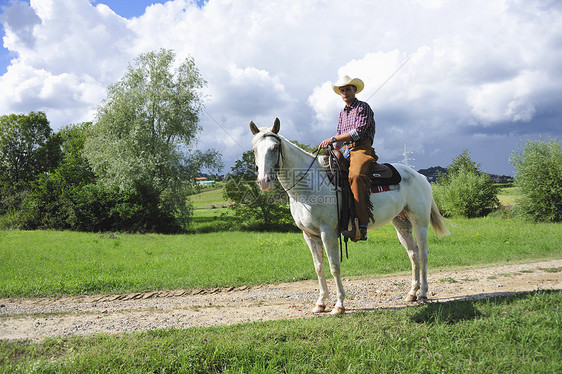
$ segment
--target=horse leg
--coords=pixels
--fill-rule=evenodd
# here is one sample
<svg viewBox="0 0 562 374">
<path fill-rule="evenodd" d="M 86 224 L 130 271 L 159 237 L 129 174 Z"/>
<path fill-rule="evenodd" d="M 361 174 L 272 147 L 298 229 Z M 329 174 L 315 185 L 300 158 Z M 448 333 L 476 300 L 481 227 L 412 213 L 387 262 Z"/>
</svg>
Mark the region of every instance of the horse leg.
<svg viewBox="0 0 562 374">
<path fill-rule="evenodd" d="M 329 294 L 324 268 L 324 255 L 321 237 L 313 236 L 303 231 L 304 238 L 310 249 L 312 256 L 316 273 L 317 274 L 320 291 L 318 299 L 312 312 L 315 313 L 320 313 L 325 311 L 326 307 L 326 299 L 328 298 Z"/>
<path fill-rule="evenodd" d="M 417 297 L 416 294 L 420 287 L 419 257 L 418 249 L 413 234 L 412 225 L 410 221 L 406 216 L 401 215 L 396 217 L 391 221 L 396 230 L 399 240 L 406 250 L 410 259 L 412 267 L 412 279 L 411 288 L 406 299 L 407 301 L 411 302 L 416 301 Z"/>
<path fill-rule="evenodd" d="M 419 225 L 415 223 L 415 230 L 417 242 L 417 245 L 419 249 L 419 255 L 421 279 L 420 287 L 419 300 L 423 302 L 427 301 L 428 284 L 427 275 L 427 267 L 429 254 L 428 241 L 428 224 L 423 225 Z"/>
<path fill-rule="evenodd" d="M 331 273 L 334 279 L 336 286 L 337 297 L 336 304 L 330 314 L 345 314 L 345 309 L 343 303 L 345 298 L 345 294 L 342 280 L 340 274 L 340 262 L 338 250 L 338 243 L 337 234 L 333 231 L 322 230 L 321 235 L 322 241 L 328 257 Z"/>
</svg>

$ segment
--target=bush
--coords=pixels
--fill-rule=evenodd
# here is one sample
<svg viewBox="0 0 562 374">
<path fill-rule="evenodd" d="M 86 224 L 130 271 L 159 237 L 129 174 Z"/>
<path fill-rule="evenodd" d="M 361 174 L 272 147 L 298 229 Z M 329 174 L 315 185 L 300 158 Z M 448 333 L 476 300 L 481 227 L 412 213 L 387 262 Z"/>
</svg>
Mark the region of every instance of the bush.
<svg viewBox="0 0 562 374">
<path fill-rule="evenodd" d="M 150 232 L 173 233 L 180 231 L 175 219 L 172 215 L 160 207 L 158 194 L 150 189 L 142 188 L 120 191 L 116 188 L 111 189 L 101 185 L 93 184 L 88 184 L 80 186 L 67 186 L 55 173 L 50 175 L 43 175 L 35 185 L 24 205 L 20 219 L 20 227 L 26 229 L 45 229 L 70 230 L 90 232 L 118 231 L 125 232 Z"/>
<path fill-rule="evenodd" d="M 445 181 L 441 181 L 434 185 L 434 196 L 437 204 L 444 215 L 448 217 L 455 216 L 461 216 L 469 218 L 482 217 L 490 213 L 499 203 L 496 189 L 489 175 L 483 173 L 479 174 L 474 172 L 466 171 L 450 176 Z"/>
<path fill-rule="evenodd" d="M 523 216 L 535 221 L 550 222 L 562 222 L 562 148 L 560 142 L 555 138 L 550 137 L 548 141 L 527 141 L 522 150 L 515 151 L 512 155 L 511 162 L 515 167 L 515 185 L 519 188 L 521 196 L 516 202 L 515 211 Z"/>
<path fill-rule="evenodd" d="M 469 153 L 466 149 L 457 158 L 453 159 L 453 163 L 447 168 L 448 174 L 441 176 L 438 181 L 433 187 L 435 200 L 442 214 L 449 217 L 454 216 L 461 216 L 469 218 L 482 217 L 487 215 L 499 205 L 499 201 L 497 197 L 497 189 L 489 175 L 480 171 L 479 165 L 474 162 L 470 159 Z"/>
<path fill-rule="evenodd" d="M 128 189 L 121 189 L 98 184 L 87 160 L 83 157 L 82 153 L 90 123 L 70 125 L 60 130 L 56 135 L 60 141 L 62 153 L 59 165 L 51 172 L 38 174 L 35 180 L 31 181 L 26 189 L 7 195 L 1 195 L 0 205 L 6 208 L 0 211 L 4 218 L 0 219 L 0 226 L 4 228 L 69 230 L 93 232 L 114 231 L 174 233 L 186 229 L 190 212 L 185 196 L 174 194 L 162 194 L 146 184 L 139 183 Z"/>
</svg>

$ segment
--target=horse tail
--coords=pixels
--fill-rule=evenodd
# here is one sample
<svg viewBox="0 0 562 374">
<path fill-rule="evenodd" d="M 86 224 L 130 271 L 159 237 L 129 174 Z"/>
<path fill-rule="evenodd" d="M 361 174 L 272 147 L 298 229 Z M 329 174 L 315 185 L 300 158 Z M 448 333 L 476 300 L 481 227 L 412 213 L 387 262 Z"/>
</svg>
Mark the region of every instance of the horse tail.
<svg viewBox="0 0 562 374">
<path fill-rule="evenodd" d="M 432 202 L 430 218 L 430 222 L 438 238 L 439 237 L 449 235 L 450 233 L 444 223 L 444 218 L 441 214 L 434 200 L 432 198 Z"/>
</svg>

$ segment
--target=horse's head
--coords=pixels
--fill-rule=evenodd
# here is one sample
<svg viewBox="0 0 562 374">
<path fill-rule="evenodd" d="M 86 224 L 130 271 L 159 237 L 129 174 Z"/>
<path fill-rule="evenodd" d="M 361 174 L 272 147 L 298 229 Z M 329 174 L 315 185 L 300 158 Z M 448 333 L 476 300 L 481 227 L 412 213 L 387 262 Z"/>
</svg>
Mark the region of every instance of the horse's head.
<svg viewBox="0 0 562 374">
<path fill-rule="evenodd" d="M 268 191 L 274 189 L 274 183 L 281 158 L 281 139 L 278 134 L 280 127 L 280 120 L 276 118 L 272 129 L 264 128 L 259 129 L 252 120 L 250 123 L 250 129 L 254 135 L 253 144 L 253 149 L 256 167 L 258 172 L 257 183 L 261 190 Z"/>
</svg>

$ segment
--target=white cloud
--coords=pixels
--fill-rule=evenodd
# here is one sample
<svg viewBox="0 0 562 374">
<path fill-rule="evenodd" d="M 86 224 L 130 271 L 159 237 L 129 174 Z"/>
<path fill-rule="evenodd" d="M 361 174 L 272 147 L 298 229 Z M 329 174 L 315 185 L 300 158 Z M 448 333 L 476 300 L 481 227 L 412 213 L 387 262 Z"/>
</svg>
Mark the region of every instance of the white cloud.
<svg viewBox="0 0 562 374">
<path fill-rule="evenodd" d="M 221 96 L 218 98 L 225 110 L 238 111 L 245 113 L 255 113 L 255 115 L 268 114 L 272 107 L 283 107 L 291 102 L 291 96 L 286 92 L 285 88 L 278 77 L 271 76 L 269 72 L 252 67 L 241 69 L 231 65 L 228 69 L 229 81 L 226 86 L 220 87 L 225 91 L 221 91 Z"/>
<path fill-rule="evenodd" d="M 2 14 L 1 19 L 6 28 L 14 32 L 4 38 L 7 45 L 15 43 L 17 40 L 9 40 L 16 37 L 18 42 L 19 42 L 24 46 L 28 48 L 34 48 L 35 40 L 33 34 L 33 30 L 35 26 L 41 23 L 41 19 L 36 14 L 34 10 L 30 8 L 24 3 L 17 3 L 10 7 Z"/>
<path fill-rule="evenodd" d="M 125 69 L 127 61 L 134 56 L 128 52 L 126 47 L 133 34 L 127 27 L 127 21 L 114 13 L 105 5 L 91 6 L 88 1 L 32 0 L 29 8 L 23 3 L 17 3 L 3 15 L 5 29 L 4 46 L 18 55 L 12 62 L 7 71 L 0 79 L 0 112 L 4 113 L 41 110 L 46 112 L 52 126 L 58 128 L 66 124 L 93 119 L 94 109 L 105 96 L 105 87 L 119 78 Z M 24 27 L 13 27 L 14 22 L 28 25 Z M 19 9 L 17 15 L 10 12 L 12 8 Z"/>
<path fill-rule="evenodd" d="M 476 117 L 488 125 L 499 122 L 528 122 L 532 120 L 536 112 L 536 106 L 533 101 L 534 96 L 542 91 L 547 84 L 543 73 L 523 71 L 520 75 L 510 80 L 485 84 L 472 88 L 469 94 L 468 101 L 471 106 L 472 112 Z"/>
<path fill-rule="evenodd" d="M 0 114 L 43 109 L 54 127 L 93 118 L 95 107 L 101 102 L 107 85 L 119 79 L 132 59 L 142 53 L 161 48 L 175 49 L 179 59 L 192 56 L 208 84 L 207 113 L 200 118 L 203 129 L 198 146 L 220 148 L 227 160 L 235 159 L 249 143 L 248 122 L 252 120 L 261 125 L 271 125 L 275 117 L 280 117 L 283 132 L 288 138 L 314 144 L 332 134 L 342 102 L 331 90 L 330 82 L 345 74 L 362 78 L 367 86 L 359 98 L 365 100 L 380 89 L 369 101 L 376 113 L 377 127 L 376 150 L 388 160 L 400 160 L 404 142 L 418 155 L 418 162 L 431 165 L 447 163 L 455 154 L 451 154 L 456 139 L 462 139 L 467 147 L 479 148 L 483 137 L 514 136 L 533 127 L 538 134 L 545 113 L 557 113 L 562 94 L 562 8 L 555 2 L 507 0 L 444 1 L 438 0 L 402 0 L 390 2 L 353 2 L 314 0 L 291 1 L 209 0 L 201 9 L 191 0 L 176 0 L 150 6 L 142 16 L 125 20 L 103 4 L 92 5 L 88 0 L 31 0 L 31 7 L 17 2 L 0 17 L 5 28 L 4 45 L 16 56 L 7 72 L 0 79 Z M 389 81 L 384 83 L 410 55 L 410 60 Z M 510 168 L 506 159 L 492 167 Z"/>
</svg>

